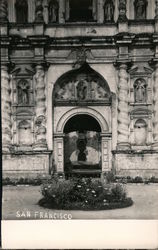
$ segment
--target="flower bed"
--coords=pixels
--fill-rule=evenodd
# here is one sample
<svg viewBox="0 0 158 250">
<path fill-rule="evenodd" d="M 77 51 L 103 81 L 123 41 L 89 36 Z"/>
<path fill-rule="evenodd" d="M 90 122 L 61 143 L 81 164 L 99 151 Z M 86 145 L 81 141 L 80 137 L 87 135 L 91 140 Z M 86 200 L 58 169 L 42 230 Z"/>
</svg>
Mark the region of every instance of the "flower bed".
<svg viewBox="0 0 158 250">
<path fill-rule="evenodd" d="M 39 205 L 49 208 L 55 209 L 78 210 L 103 210 L 110 209 L 127 207 L 132 205 L 133 203 L 132 199 L 127 197 L 125 187 L 121 184 L 108 184 L 100 180 L 88 178 L 83 178 L 78 179 L 78 178 L 67 180 L 61 180 L 57 178 L 53 178 L 42 185 L 42 189 L 41 189 L 43 197 L 39 202 Z"/>
</svg>

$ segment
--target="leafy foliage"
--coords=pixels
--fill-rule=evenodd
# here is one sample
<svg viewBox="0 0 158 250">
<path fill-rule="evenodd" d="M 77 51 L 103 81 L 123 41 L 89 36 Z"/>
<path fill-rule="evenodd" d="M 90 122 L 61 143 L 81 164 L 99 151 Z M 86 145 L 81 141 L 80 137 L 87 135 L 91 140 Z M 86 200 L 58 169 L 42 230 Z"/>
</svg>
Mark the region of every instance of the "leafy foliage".
<svg viewBox="0 0 158 250">
<path fill-rule="evenodd" d="M 43 184 L 41 190 L 44 197 L 43 199 L 39 201 L 39 204 L 43 206 L 58 209 L 95 209 L 107 209 L 114 208 L 118 206 L 121 207 L 132 205 L 132 200 L 126 197 L 126 190 L 122 184 L 107 184 L 106 182 L 102 182 L 100 179 L 84 178 L 74 178 L 69 180 L 59 179 L 55 177 Z"/>
</svg>

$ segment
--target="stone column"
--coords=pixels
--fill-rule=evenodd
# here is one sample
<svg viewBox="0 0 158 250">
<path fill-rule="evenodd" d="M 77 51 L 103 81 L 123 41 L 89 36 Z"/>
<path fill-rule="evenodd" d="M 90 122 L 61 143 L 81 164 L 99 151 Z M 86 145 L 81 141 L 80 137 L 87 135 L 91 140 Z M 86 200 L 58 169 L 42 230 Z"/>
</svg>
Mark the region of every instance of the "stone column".
<svg viewBox="0 0 158 250">
<path fill-rule="evenodd" d="M 1 94 L 2 102 L 1 100 L 2 107 L 1 105 L 2 119 L 2 148 L 3 152 L 9 152 L 11 147 L 12 142 L 11 125 L 11 102 L 10 91 L 11 93 L 10 84 L 10 78 L 8 72 L 8 66 L 6 65 L 2 65 L 1 68 Z"/>
<path fill-rule="evenodd" d="M 39 23 L 43 23 L 44 22 L 43 13 L 43 0 L 36 0 L 35 5 L 35 22 Z"/>
<path fill-rule="evenodd" d="M 0 22 L 7 22 L 8 20 L 8 10 L 7 7 L 8 9 L 7 1 L 5 0 L 0 0 Z"/>
<path fill-rule="evenodd" d="M 118 129 L 117 148 L 120 149 L 129 149 L 129 124 L 128 105 L 128 81 L 127 64 L 125 63 L 120 63 L 119 68 L 119 74 L 118 93 Z"/>
<path fill-rule="evenodd" d="M 158 149 L 158 62 L 156 62 L 155 65 L 155 73 L 154 77 L 155 79 L 153 89 L 153 109 L 154 113 L 153 126 L 153 136 L 154 142 L 153 146 L 157 151 Z"/>
<path fill-rule="evenodd" d="M 35 139 L 34 150 L 47 150 L 46 133 L 46 106 L 45 83 L 45 74 L 43 65 L 36 65 L 36 72 L 34 78 L 35 79 L 36 93 L 35 97 L 36 103 L 35 111 L 36 115 L 35 124 Z"/>
</svg>

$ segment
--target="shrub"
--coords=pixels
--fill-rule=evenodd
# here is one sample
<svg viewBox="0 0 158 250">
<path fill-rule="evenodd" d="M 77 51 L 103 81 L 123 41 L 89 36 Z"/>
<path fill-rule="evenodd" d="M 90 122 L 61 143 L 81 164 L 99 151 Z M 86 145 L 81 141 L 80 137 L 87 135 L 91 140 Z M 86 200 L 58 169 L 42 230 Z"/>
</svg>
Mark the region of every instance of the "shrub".
<svg viewBox="0 0 158 250">
<path fill-rule="evenodd" d="M 107 184 L 96 179 L 88 178 L 73 178 L 69 180 L 59 179 L 56 177 L 48 181 L 43 184 L 41 188 L 42 194 L 44 198 L 38 202 L 43 206 L 52 208 L 57 209 L 104 209 L 115 208 L 119 203 L 119 206 L 128 206 L 132 204 L 132 200 L 126 197 L 126 192 L 124 187 L 120 184 Z"/>
</svg>

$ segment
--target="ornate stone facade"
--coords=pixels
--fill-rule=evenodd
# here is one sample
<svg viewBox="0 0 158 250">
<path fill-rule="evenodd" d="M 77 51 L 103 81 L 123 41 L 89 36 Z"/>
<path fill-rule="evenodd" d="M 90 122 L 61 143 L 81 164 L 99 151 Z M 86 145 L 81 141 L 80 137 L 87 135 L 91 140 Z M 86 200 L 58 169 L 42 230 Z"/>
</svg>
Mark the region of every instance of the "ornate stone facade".
<svg viewBox="0 0 158 250">
<path fill-rule="evenodd" d="M 157 32 L 158 28 L 158 1 L 140 0 L 92 0 L 83 1 L 62 0 L 10 1 L 0 0 L 1 46 L 1 72 L 2 112 L 3 176 L 27 176 L 48 175 L 54 171 L 66 176 L 67 171 L 86 171 L 92 175 L 97 176 L 109 171 L 113 171 L 117 175 L 125 176 L 129 175 L 158 176 L 158 60 Z M 23 6 L 23 11 L 19 12 L 19 6 Z M 24 14 L 24 6 L 27 10 Z"/>
</svg>

